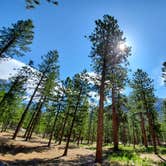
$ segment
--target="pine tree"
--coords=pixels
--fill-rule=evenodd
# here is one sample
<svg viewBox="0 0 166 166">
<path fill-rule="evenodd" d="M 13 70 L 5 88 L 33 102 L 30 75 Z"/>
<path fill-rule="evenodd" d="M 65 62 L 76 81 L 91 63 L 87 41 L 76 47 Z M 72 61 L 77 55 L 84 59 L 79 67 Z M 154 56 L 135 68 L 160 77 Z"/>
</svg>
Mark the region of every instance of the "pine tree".
<svg viewBox="0 0 166 166">
<path fill-rule="evenodd" d="M 119 28 L 119 26 L 116 19 L 113 17 L 108 15 L 104 15 L 103 20 L 98 19 L 100 20 L 95 21 L 96 27 L 94 31 L 89 37 L 89 38 L 92 43 L 92 51 L 91 53 L 92 63 L 94 70 L 100 77 L 100 83 L 99 94 L 100 98 L 99 103 L 98 120 L 97 137 L 96 161 L 97 162 L 102 163 L 102 152 L 103 132 L 103 114 L 105 95 L 105 84 L 109 77 L 111 73 L 111 69 L 114 65 L 116 67 L 117 65 L 122 63 L 125 62 L 129 54 L 130 50 L 127 46 L 124 50 L 120 50 L 119 47 L 123 42 L 124 44 L 125 38 L 123 37 L 123 33 Z"/>
<path fill-rule="evenodd" d="M 73 110 L 72 115 L 71 122 L 69 127 L 67 140 L 65 148 L 63 155 L 64 156 L 68 155 L 67 154 L 70 140 L 74 126 L 75 122 L 76 124 L 76 119 L 80 109 L 85 99 L 86 98 L 89 91 L 89 86 L 88 81 L 86 77 L 87 75 L 86 71 L 84 71 L 80 74 L 76 74 L 73 79 L 73 85 L 71 93 L 72 95 L 72 106 Z"/>
<path fill-rule="evenodd" d="M 19 97 L 23 98 L 23 95 L 25 95 L 25 89 L 26 91 L 25 84 L 27 81 L 31 73 L 32 72 L 30 67 L 26 66 L 23 66 L 22 68 L 18 70 L 18 73 L 14 76 L 10 78 L 10 85 L 8 90 L 4 95 L 0 102 L 0 108 L 1 118 L 6 110 L 7 111 L 8 111 L 7 108 L 11 108 L 12 105 L 16 102 Z"/>
<path fill-rule="evenodd" d="M 117 66 L 116 64 L 112 66 L 110 70 L 111 72 L 110 76 L 110 80 L 109 87 L 111 88 L 112 96 L 111 94 L 112 102 L 112 121 L 113 133 L 114 151 L 117 151 L 118 149 L 119 140 L 118 136 L 119 126 L 119 111 L 121 104 L 119 95 L 120 96 L 121 96 L 120 91 L 123 90 L 125 85 L 126 85 L 127 79 L 127 68 L 123 67 L 122 66 L 118 64 Z M 128 52 L 127 50 L 126 54 L 124 51 L 124 57 Z M 125 62 L 126 63 L 127 63 L 126 59 Z"/>
<path fill-rule="evenodd" d="M 39 89 L 39 88 L 44 80 L 46 80 L 49 75 L 54 71 L 54 74 L 56 78 L 59 76 L 59 72 L 58 57 L 58 53 L 55 49 L 54 51 L 49 51 L 48 54 L 47 54 L 43 57 L 42 58 L 43 62 L 39 66 L 39 71 L 40 73 L 35 74 L 37 78 L 37 82 L 38 82 L 34 90 L 32 95 L 31 96 L 29 101 L 22 115 L 17 127 L 13 136 L 13 139 L 15 139 L 22 125 L 28 111 L 36 94 Z"/>
<path fill-rule="evenodd" d="M 6 57 L 12 57 L 16 55 L 19 56 L 24 56 L 27 51 L 30 51 L 30 48 L 28 47 L 32 42 L 34 34 L 33 31 L 33 26 L 34 28 L 32 21 L 29 19 L 24 21 L 22 20 L 17 21 L 17 23 L 13 24 L 12 25 L 12 26 L 7 28 L 5 27 L 2 28 L 2 30 L 0 30 L 0 58 Z"/>
<path fill-rule="evenodd" d="M 154 152 L 157 153 L 156 144 L 155 124 L 154 117 L 154 111 L 153 113 L 154 108 L 155 98 L 154 93 L 154 89 L 153 80 L 150 79 L 147 73 L 140 69 L 136 69 L 138 70 L 134 73 L 133 78 L 131 84 L 132 89 L 133 87 L 133 92 L 136 94 L 137 98 L 139 101 L 141 100 L 143 104 L 143 109 L 146 110 L 146 114 L 148 121 L 153 144 L 154 148 Z"/>
<path fill-rule="evenodd" d="M 36 5 L 40 5 L 40 0 L 25 0 L 26 4 L 26 8 L 28 9 L 35 8 Z M 56 0 L 46 0 L 46 1 L 55 5 L 58 5 L 58 1 Z"/>
<path fill-rule="evenodd" d="M 65 95 L 65 99 L 64 99 L 66 103 L 65 106 L 64 112 L 63 113 L 64 115 L 62 123 L 61 128 L 59 139 L 59 143 L 58 144 L 60 145 L 62 141 L 64 135 L 65 129 L 69 116 L 72 103 L 72 95 L 71 97 L 72 93 L 71 95 L 73 85 L 72 83 L 72 79 L 69 77 L 67 77 L 66 80 L 62 81 L 63 91 L 63 92 Z"/>
</svg>

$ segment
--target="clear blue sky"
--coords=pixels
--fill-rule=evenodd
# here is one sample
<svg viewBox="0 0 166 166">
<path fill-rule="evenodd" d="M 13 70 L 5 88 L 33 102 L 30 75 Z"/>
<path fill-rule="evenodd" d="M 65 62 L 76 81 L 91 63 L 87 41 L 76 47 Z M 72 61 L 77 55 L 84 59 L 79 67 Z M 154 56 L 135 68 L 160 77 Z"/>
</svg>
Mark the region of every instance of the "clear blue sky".
<svg viewBox="0 0 166 166">
<path fill-rule="evenodd" d="M 34 60 L 35 64 L 36 65 L 40 63 L 40 56 L 53 49 L 57 49 L 59 53 L 60 70 L 61 78 L 63 79 L 67 76 L 71 76 L 78 72 L 79 72 L 86 68 L 90 71 L 90 60 L 88 56 L 90 52 L 90 42 L 83 37 L 90 34 L 94 28 L 94 20 L 101 18 L 105 13 L 114 16 L 118 21 L 121 28 L 124 32 L 124 34 L 127 38 L 128 42 L 132 47 L 132 56 L 130 59 L 130 67 L 134 72 L 137 68 L 141 68 L 147 72 L 155 81 L 156 96 L 161 97 L 166 97 L 166 89 L 162 84 L 160 76 L 161 76 L 161 70 L 162 62 L 166 60 L 166 0 L 141 0 L 137 1 L 131 0 L 59 0 L 59 6 L 56 7 L 41 0 L 41 5 L 32 10 L 26 10 L 24 0 L 1 0 L 0 5 L 0 27 L 5 26 L 10 26 L 11 23 L 15 23 L 17 20 L 29 18 L 33 20 L 35 27 L 35 36 L 34 41 L 31 47 L 32 51 L 25 57 L 19 59 L 23 62 L 27 63 L 30 59 Z"/>
</svg>

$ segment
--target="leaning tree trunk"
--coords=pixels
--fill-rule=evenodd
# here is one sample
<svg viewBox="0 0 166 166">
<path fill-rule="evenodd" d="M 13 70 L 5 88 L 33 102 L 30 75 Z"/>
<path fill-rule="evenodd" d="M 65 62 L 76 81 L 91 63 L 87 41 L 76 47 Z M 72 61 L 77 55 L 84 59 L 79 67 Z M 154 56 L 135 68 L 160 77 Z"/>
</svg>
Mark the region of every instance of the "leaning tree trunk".
<svg viewBox="0 0 166 166">
<path fill-rule="evenodd" d="M 61 132 L 60 137 L 59 143 L 58 144 L 60 145 L 62 141 L 64 134 L 64 132 L 67 121 L 70 109 L 70 106 L 68 106 L 68 108 L 64 121 Z"/>
<path fill-rule="evenodd" d="M 80 129 L 78 138 L 77 142 L 77 146 L 79 146 L 80 141 L 82 132 L 82 130 Z"/>
<path fill-rule="evenodd" d="M 100 94 L 99 106 L 98 115 L 97 130 L 97 137 L 96 152 L 96 157 L 95 162 L 98 163 L 102 163 L 102 152 L 103 136 L 103 120 L 104 104 L 104 98 L 105 82 L 105 71 L 106 69 L 105 62 L 104 60 L 102 74 L 100 89 L 99 96 Z"/>
<path fill-rule="evenodd" d="M 31 126 L 35 117 L 37 111 L 34 111 L 31 118 L 29 123 L 28 124 L 26 131 L 23 137 L 24 138 L 26 138 L 28 133 L 29 133 Z M 38 100 L 37 106 L 35 110 L 38 110 L 41 104 L 42 97 L 40 97 L 39 102 Z"/>
<path fill-rule="evenodd" d="M 33 133 L 40 119 L 41 113 L 41 109 L 39 109 L 34 119 L 29 131 L 27 134 L 25 141 L 26 139 L 26 141 L 31 139 Z"/>
<path fill-rule="evenodd" d="M 114 151 L 117 151 L 118 149 L 118 127 L 119 129 L 118 124 L 118 119 L 117 112 L 115 108 L 115 90 L 113 86 L 112 91 L 112 119 L 113 133 L 113 139 L 114 147 Z"/>
<path fill-rule="evenodd" d="M 44 73 L 43 73 L 34 91 L 25 109 L 18 124 L 12 139 L 15 139 L 17 137 L 18 133 L 19 132 L 24 120 L 29 109 L 32 103 L 34 97 L 42 81 L 44 77 Z"/>
<path fill-rule="evenodd" d="M 142 133 L 143 139 L 143 143 L 146 148 L 148 147 L 147 138 L 145 128 L 144 118 L 142 112 L 140 112 L 141 126 Z"/>
<path fill-rule="evenodd" d="M 12 45 L 16 39 L 16 37 L 13 37 L 4 47 L 0 49 L 0 58 L 3 58 L 3 53 L 5 53 L 10 47 Z"/>
<path fill-rule="evenodd" d="M 54 120 L 54 124 L 53 124 L 50 136 L 48 144 L 48 147 L 50 147 L 52 138 L 53 136 L 56 124 L 59 113 L 61 105 L 62 104 L 59 104 L 58 109 L 56 116 Z"/>
<path fill-rule="evenodd" d="M 66 145 L 63 156 L 66 156 L 68 151 L 69 144 L 71 136 L 75 121 L 78 108 L 78 107 L 80 103 L 81 96 L 82 92 L 82 87 L 81 87 L 78 98 L 75 109 L 72 121 L 69 131 L 69 132 Z"/>
<path fill-rule="evenodd" d="M 40 104 L 37 111 L 32 123 L 31 128 L 30 126 L 29 133 L 28 131 L 26 138 L 26 142 L 29 138 L 30 141 L 33 132 L 39 121 L 41 114 L 41 110 L 44 103 L 46 99 L 46 95 L 43 100 Z"/>
<path fill-rule="evenodd" d="M 27 127 L 24 135 L 23 138 L 26 138 L 29 131 L 31 127 L 33 120 L 35 116 L 36 112 L 34 111 L 30 120 Z"/>
</svg>

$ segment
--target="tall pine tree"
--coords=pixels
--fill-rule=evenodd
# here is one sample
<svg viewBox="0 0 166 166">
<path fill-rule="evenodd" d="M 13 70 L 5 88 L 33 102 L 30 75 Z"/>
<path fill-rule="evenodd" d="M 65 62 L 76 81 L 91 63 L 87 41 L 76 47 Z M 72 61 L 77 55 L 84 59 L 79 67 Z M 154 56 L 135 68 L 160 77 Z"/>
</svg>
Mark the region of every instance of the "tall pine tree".
<svg viewBox="0 0 166 166">
<path fill-rule="evenodd" d="M 30 48 L 28 47 L 32 42 L 34 34 L 33 29 L 34 27 L 32 21 L 29 19 L 24 21 L 22 20 L 16 21 L 18 22 L 14 24 L 13 23 L 11 27 L 3 27 L 0 31 L 0 58 L 5 57 L 12 57 L 16 55 L 19 56 L 24 56 L 27 51 L 30 51 Z"/>
</svg>

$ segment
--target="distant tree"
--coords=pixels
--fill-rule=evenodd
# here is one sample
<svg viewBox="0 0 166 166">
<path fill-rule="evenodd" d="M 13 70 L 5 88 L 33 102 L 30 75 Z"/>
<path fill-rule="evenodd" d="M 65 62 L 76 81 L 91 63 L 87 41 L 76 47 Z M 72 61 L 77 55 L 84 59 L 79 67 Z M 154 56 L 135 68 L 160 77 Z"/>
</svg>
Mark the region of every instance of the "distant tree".
<svg viewBox="0 0 166 166">
<path fill-rule="evenodd" d="M 35 110 L 33 117 L 32 115 L 32 119 L 31 119 L 29 128 L 27 128 L 28 132 L 27 130 L 26 140 L 31 139 L 31 137 L 34 131 L 38 124 L 39 124 L 42 112 L 42 109 L 47 101 L 48 103 L 51 97 L 52 97 L 55 92 L 54 88 L 56 87 L 56 82 L 55 82 L 57 78 L 57 74 L 58 76 L 59 74 L 57 70 L 57 68 L 55 68 L 55 71 L 49 71 L 52 73 L 49 73 L 45 79 L 44 79 L 40 85 L 38 92 L 38 93 L 37 97 L 40 98 L 36 111 Z"/>
<path fill-rule="evenodd" d="M 146 121 L 146 110 L 144 108 L 143 102 L 141 97 L 136 92 L 132 92 L 129 98 L 129 103 L 128 103 L 130 108 L 130 112 L 132 112 L 132 116 L 138 117 L 138 118 L 140 122 L 142 141 L 143 144 L 147 149 L 148 145 L 147 135 L 145 123 Z"/>
<path fill-rule="evenodd" d="M 154 93 L 154 89 L 153 80 L 150 79 L 147 73 L 140 69 L 136 69 L 138 70 L 133 74 L 133 78 L 131 84 L 132 89 L 133 87 L 133 91 L 137 96 L 138 99 L 142 101 L 143 105 L 143 109 L 146 110 L 146 114 L 147 116 L 151 135 L 154 148 L 154 152 L 157 153 L 156 142 L 155 124 L 154 108 L 155 98 Z"/>
<path fill-rule="evenodd" d="M 163 119 L 166 124 L 166 100 L 164 100 L 163 103 L 163 116 L 164 114 Z"/>
<path fill-rule="evenodd" d="M 100 83 L 99 94 L 100 98 L 99 103 L 98 118 L 97 139 L 96 159 L 96 163 L 97 162 L 101 163 L 102 159 L 102 152 L 103 132 L 103 114 L 105 95 L 105 84 L 109 77 L 111 73 L 111 67 L 115 66 L 115 67 L 119 64 L 123 63 L 127 58 L 129 52 L 129 48 L 127 46 L 122 52 L 119 48 L 119 44 L 122 49 L 121 44 L 126 40 L 123 36 L 123 32 L 119 29 L 119 26 L 116 19 L 113 17 L 108 15 L 104 15 L 103 20 L 98 19 L 100 20 L 95 21 L 96 27 L 92 34 L 88 37 L 92 43 L 92 53 L 91 51 L 92 64 L 95 72 L 99 75 L 100 79 Z"/>
<path fill-rule="evenodd" d="M 63 88 L 63 92 L 65 95 L 65 99 L 66 105 L 64 110 L 64 114 L 63 112 L 64 116 L 63 121 L 61 127 L 60 135 L 59 138 L 59 142 L 58 144 L 60 145 L 62 141 L 64 134 L 68 119 L 69 119 L 70 109 L 71 111 L 72 98 L 72 94 L 71 94 L 73 86 L 72 81 L 73 80 L 69 77 L 68 77 L 63 81 L 62 82 Z"/>
<path fill-rule="evenodd" d="M 124 104 L 121 99 L 122 98 L 120 92 L 122 90 L 123 90 L 126 84 L 127 80 L 127 68 L 123 67 L 120 65 L 114 64 L 110 69 L 111 72 L 110 77 L 110 81 L 109 86 L 111 90 L 112 106 L 112 119 L 113 135 L 114 151 L 117 151 L 118 149 L 119 139 L 118 135 L 119 127 L 119 121 L 120 117 L 119 117 L 121 109 L 122 104 Z M 124 50 L 118 50 L 121 51 L 123 52 L 124 59 L 129 53 L 129 49 L 127 49 L 125 53 Z M 125 60 L 125 63 L 127 63 L 127 60 Z M 118 57 L 118 54 L 117 55 Z"/>
<path fill-rule="evenodd" d="M 40 5 L 40 0 L 25 0 L 26 2 L 26 7 L 27 9 L 31 9 L 36 7 L 36 5 Z M 56 0 L 46 0 L 46 1 L 55 5 L 58 5 L 58 1 Z"/>
<path fill-rule="evenodd" d="M 0 110 L 1 118 L 3 114 L 3 113 L 8 110 L 6 109 L 10 107 L 17 101 L 18 97 L 24 98 L 23 97 L 24 94 L 25 96 L 25 89 L 26 91 L 25 84 L 27 81 L 29 77 L 29 76 L 31 73 L 32 72 L 30 67 L 26 66 L 23 66 L 18 72 L 16 75 L 10 78 L 10 84 L 9 88 L 5 94 L 4 95 L 0 102 Z"/>
<path fill-rule="evenodd" d="M 166 62 L 164 62 L 162 68 L 162 77 L 165 84 L 166 84 Z"/>
<path fill-rule="evenodd" d="M 65 148 L 63 155 L 64 156 L 66 156 L 68 151 L 69 144 L 71 136 L 74 126 L 74 125 L 76 122 L 78 113 L 81 111 L 81 107 L 84 103 L 84 102 L 87 97 L 89 90 L 88 80 L 86 79 L 86 75 L 87 75 L 86 71 L 81 72 L 83 73 L 77 74 L 73 77 L 73 84 L 71 94 L 72 101 L 72 105 L 71 107 L 73 111 L 71 114 L 72 114 L 71 123 L 69 123 L 69 126 L 67 140 Z"/>
<path fill-rule="evenodd" d="M 8 85 L 7 80 L 0 80 L 0 101 L 1 101 L 6 91 L 7 88 L 8 90 L 9 83 Z"/>
<path fill-rule="evenodd" d="M 32 43 L 33 37 L 34 36 L 33 27 L 34 27 L 32 21 L 29 19 L 24 21 L 22 20 L 16 22 L 18 23 L 12 24 L 12 26 L 7 28 L 5 27 L 2 28 L 2 30 L 0 30 L 0 58 L 5 57 L 12 57 L 15 55 L 20 56 L 24 56 L 24 53 L 31 50 L 30 49 L 28 46 L 29 45 Z"/>
</svg>

